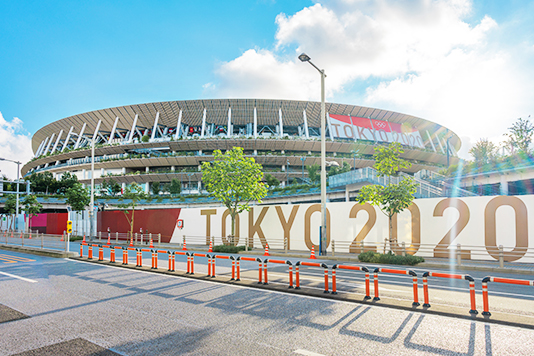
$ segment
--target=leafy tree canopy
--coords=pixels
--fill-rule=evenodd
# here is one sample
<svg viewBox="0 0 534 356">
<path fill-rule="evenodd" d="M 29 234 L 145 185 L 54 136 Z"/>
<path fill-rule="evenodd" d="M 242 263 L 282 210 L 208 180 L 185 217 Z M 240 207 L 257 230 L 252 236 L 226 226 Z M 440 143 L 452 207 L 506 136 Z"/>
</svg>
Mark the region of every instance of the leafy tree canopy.
<svg viewBox="0 0 534 356">
<path fill-rule="evenodd" d="M 263 175 L 261 164 L 256 163 L 254 159 L 250 157 L 244 157 L 243 148 L 235 146 L 232 150 L 228 150 L 224 155 L 220 150 L 214 150 L 214 158 L 213 162 L 203 162 L 202 166 L 203 180 L 207 191 L 224 204 L 228 209 L 232 218 L 232 237 L 234 233 L 235 216 L 243 211 L 248 211 L 250 202 L 254 200 L 261 202 L 261 200 L 267 193 L 266 186 L 262 183 Z"/>
<path fill-rule="evenodd" d="M 509 128 L 509 132 L 504 135 L 508 137 L 506 144 L 513 153 L 517 151 L 526 154 L 530 154 L 530 146 L 532 142 L 532 137 L 534 133 L 534 126 L 527 117 L 527 119 L 520 118 Z"/>
<path fill-rule="evenodd" d="M 65 194 L 66 196 L 66 203 L 71 206 L 72 210 L 77 211 L 81 211 L 85 209 L 89 205 L 90 201 L 90 194 L 88 189 L 83 187 L 82 183 L 76 183 L 74 186 L 68 189 Z"/>
</svg>

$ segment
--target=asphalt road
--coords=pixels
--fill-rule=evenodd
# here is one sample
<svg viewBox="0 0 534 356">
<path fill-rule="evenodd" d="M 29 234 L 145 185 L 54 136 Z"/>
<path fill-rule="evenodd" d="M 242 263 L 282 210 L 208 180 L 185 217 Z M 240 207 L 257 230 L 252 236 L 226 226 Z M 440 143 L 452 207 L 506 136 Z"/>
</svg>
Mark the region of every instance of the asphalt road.
<svg viewBox="0 0 534 356">
<path fill-rule="evenodd" d="M 80 338 L 123 355 L 176 355 L 181 354 L 204 355 L 407 355 L 429 354 L 450 355 L 531 355 L 534 347 L 534 330 L 386 308 L 313 298 L 178 277 L 92 264 L 73 260 L 55 259 L 10 252 L 2 252 L 15 257 L 35 260 L 0 264 L 0 303 L 29 317 L 0 324 L 0 355 L 10 355 L 69 340 Z"/>
</svg>

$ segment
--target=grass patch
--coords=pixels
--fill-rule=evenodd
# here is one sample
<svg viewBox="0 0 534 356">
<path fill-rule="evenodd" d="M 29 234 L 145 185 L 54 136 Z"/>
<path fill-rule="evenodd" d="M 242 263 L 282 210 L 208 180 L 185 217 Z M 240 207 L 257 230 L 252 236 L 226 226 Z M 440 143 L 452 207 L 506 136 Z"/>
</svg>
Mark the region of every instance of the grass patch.
<svg viewBox="0 0 534 356">
<path fill-rule="evenodd" d="M 361 262 L 373 263 L 390 264 L 405 265 L 409 265 L 413 266 L 419 263 L 424 262 L 424 258 L 417 256 L 408 255 L 404 256 L 400 255 L 396 255 L 391 251 L 385 254 L 378 253 L 371 251 L 366 251 L 368 252 L 361 253 L 358 257 Z"/>
<path fill-rule="evenodd" d="M 217 246 L 213 246 L 213 252 L 230 253 L 237 253 L 240 251 L 245 251 L 245 246 L 222 245 L 215 245 Z"/>
</svg>

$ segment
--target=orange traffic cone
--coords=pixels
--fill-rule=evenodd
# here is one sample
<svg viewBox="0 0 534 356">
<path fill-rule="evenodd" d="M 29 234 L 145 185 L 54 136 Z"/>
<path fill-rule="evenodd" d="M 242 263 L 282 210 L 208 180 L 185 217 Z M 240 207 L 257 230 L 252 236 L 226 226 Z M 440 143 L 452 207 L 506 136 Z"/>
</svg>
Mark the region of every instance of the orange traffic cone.
<svg viewBox="0 0 534 356">
<path fill-rule="evenodd" d="M 133 247 L 133 236 L 131 236 L 130 243 L 130 245 L 128 246 Z"/>
<path fill-rule="evenodd" d="M 208 252 L 213 252 L 213 245 L 211 239 L 210 241 L 209 248 Z"/>
<path fill-rule="evenodd" d="M 315 252 L 314 244 L 313 246 L 312 244 L 311 254 L 309 258 L 310 259 L 316 259 Z"/>
<path fill-rule="evenodd" d="M 20 237 L 22 240 L 23 236 L 23 233 L 21 232 Z"/>
<path fill-rule="evenodd" d="M 30 239 L 32 239 L 32 234 L 30 229 L 29 238 Z"/>
<path fill-rule="evenodd" d="M 182 250 L 187 250 L 186 245 L 186 240 L 184 236 L 183 241 L 183 246 Z"/>
<path fill-rule="evenodd" d="M 154 247 L 153 242 L 153 240 L 151 236 L 150 237 L 150 243 L 149 247 L 152 248 Z"/>
<path fill-rule="evenodd" d="M 270 256 L 269 251 L 268 244 L 266 243 L 265 251 L 264 256 Z"/>
<path fill-rule="evenodd" d="M 62 236 L 60 240 L 60 241 L 64 241 L 64 239 L 65 231 L 62 235 Z"/>
<path fill-rule="evenodd" d="M 85 243 L 86 241 L 86 236 L 84 233 L 82 243 Z"/>
<path fill-rule="evenodd" d="M 108 236 L 107 245 L 110 245 L 110 233 L 108 233 Z"/>
</svg>

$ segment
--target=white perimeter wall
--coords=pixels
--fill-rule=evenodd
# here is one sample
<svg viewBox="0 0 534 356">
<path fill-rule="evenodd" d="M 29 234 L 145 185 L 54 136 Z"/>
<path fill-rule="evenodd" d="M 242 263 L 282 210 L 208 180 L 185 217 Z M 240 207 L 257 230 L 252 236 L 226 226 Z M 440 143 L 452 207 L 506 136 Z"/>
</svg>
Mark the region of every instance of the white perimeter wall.
<svg viewBox="0 0 534 356">
<path fill-rule="evenodd" d="M 456 249 L 456 244 L 461 244 L 461 249 L 477 251 L 473 258 L 492 260 L 498 255 L 495 249 L 502 244 L 508 260 L 513 255 L 534 245 L 534 195 L 514 196 L 418 199 L 410 209 L 400 213 L 396 223 L 399 243 L 404 242 L 408 248 L 412 242 L 424 244 L 418 251 L 416 246 L 411 251 L 420 256 L 434 256 L 434 248 L 437 246 L 451 250 Z M 271 248 L 283 248 L 283 236 L 289 236 L 290 250 L 310 250 L 313 243 L 317 252 L 319 241 L 320 204 L 304 204 L 300 205 L 255 206 L 248 212 L 240 213 L 238 237 L 240 246 L 245 243 L 244 237 L 249 239 L 249 246 L 260 247 L 267 242 Z M 329 214 L 330 237 L 335 240 L 336 252 L 349 252 L 360 253 L 359 240 L 366 244 L 383 242 L 388 236 L 388 219 L 377 207 L 350 202 L 326 204 Z M 202 241 L 202 237 L 213 236 L 219 241 L 220 237 L 230 235 L 231 220 L 225 208 L 193 208 L 181 210 L 180 218 L 184 220 L 184 230 L 175 228 L 171 242 L 180 243 L 185 234 L 187 241 Z M 534 258 L 526 256 L 515 260 L 519 262 L 534 262 Z M 328 250 L 331 251 L 331 244 L 329 240 Z"/>
</svg>

